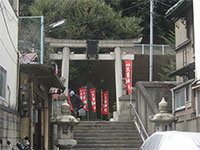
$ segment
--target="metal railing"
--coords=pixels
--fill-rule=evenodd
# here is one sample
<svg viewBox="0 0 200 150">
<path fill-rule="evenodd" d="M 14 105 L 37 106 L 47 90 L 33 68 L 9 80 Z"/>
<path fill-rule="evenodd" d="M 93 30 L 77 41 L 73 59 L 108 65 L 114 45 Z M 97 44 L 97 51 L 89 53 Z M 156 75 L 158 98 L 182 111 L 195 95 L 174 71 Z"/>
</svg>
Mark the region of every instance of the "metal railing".
<svg viewBox="0 0 200 150">
<path fill-rule="evenodd" d="M 165 55 L 166 51 L 168 51 L 172 50 L 170 46 L 168 45 L 158 45 L 154 44 L 153 47 L 154 51 L 161 51 L 159 52 L 163 55 Z M 148 44 L 134 44 L 134 48 L 142 51 L 142 55 L 143 54 L 149 53 L 149 49 L 150 45 Z"/>
<path fill-rule="evenodd" d="M 129 104 L 130 108 L 132 108 L 135 114 L 135 117 L 134 115 L 133 120 L 140 135 L 143 141 L 144 142 L 149 136 L 140 118 L 133 104 L 131 103 Z"/>
<path fill-rule="evenodd" d="M 148 44 L 134 44 L 132 48 L 124 48 L 123 50 L 126 52 L 130 53 L 132 52 L 144 55 L 148 55 L 149 53 L 150 45 Z M 156 55 L 160 55 L 173 54 L 175 51 L 168 45 L 160 45 L 154 44 L 153 47 L 153 54 Z"/>
</svg>

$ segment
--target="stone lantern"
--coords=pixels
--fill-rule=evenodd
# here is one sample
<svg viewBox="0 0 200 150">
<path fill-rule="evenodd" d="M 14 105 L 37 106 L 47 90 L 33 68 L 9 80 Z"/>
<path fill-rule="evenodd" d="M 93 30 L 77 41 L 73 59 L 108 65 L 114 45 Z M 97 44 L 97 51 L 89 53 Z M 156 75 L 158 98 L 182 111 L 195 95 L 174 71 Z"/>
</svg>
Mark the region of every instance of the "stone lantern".
<svg viewBox="0 0 200 150">
<path fill-rule="evenodd" d="M 69 149 L 73 147 L 77 144 L 77 141 L 73 139 L 73 127 L 74 125 L 79 123 L 79 121 L 74 117 L 70 114 L 70 105 L 65 101 L 61 106 L 61 115 L 57 116 L 54 122 L 58 127 L 57 128 L 57 138 L 55 142 L 55 145 L 61 150 L 65 150 Z"/>
<path fill-rule="evenodd" d="M 159 104 L 159 110 L 160 112 L 156 114 L 149 117 L 150 121 L 155 123 L 156 128 L 156 132 L 161 131 L 168 131 L 172 130 L 171 125 L 172 122 L 176 121 L 176 119 L 173 114 L 169 113 L 167 107 L 168 109 L 168 104 L 163 97 L 161 101 Z"/>
</svg>

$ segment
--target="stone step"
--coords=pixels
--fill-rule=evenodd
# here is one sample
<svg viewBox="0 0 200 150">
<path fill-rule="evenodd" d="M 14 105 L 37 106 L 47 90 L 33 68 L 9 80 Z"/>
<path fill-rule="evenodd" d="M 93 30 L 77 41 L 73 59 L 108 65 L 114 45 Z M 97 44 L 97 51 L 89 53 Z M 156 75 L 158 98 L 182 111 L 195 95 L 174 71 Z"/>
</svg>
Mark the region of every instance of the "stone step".
<svg viewBox="0 0 200 150">
<path fill-rule="evenodd" d="M 138 145 L 135 145 L 135 143 L 129 144 L 112 144 L 108 143 L 110 144 L 79 144 L 74 147 L 75 148 L 106 148 L 104 149 L 111 148 L 138 148 Z"/>
<path fill-rule="evenodd" d="M 103 148 L 72 148 L 72 150 L 139 150 L 139 148 L 105 148 L 107 149 Z"/>
<path fill-rule="evenodd" d="M 97 125 L 95 126 L 80 126 L 74 127 L 74 131 L 76 129 L 103 129 L 101 128 L 106 129 L 136 129 L 136 127 L 132 126 L 113 126 L 115 125 L 111 126 L 106 126 L 108 125 L 105 126 Z"/>
<path fill-rule="evenodd" d="M 83 133 L 76 133 L 75 131 L 74 136 L 75 137 L 83 136 L 86 137 L 101 137 L 101 136 L 105 137 L 109 136 L 107 137 L 113 137 L 117 136 L 124 137 L 131 137 L 138 136 L 138 133 L 133 133 L 135 132 L 131 133 L 130 132 L 128 133 L 115 132 L 111 133 L 96 133 L 98 134 L 91 133 L 87 133 L 81 134 Z"/>
<path fill-rule="evenodd" d="M 89 145 L 98 144 L 128 144 L 126 145 L 130 144 L 134 144 L 136 146 L 140 146 L 141 144 L 141 140 L 137 139 L 138 140 L 134 139 L 136 140 L 99 140 L 93 139 L 95 140 L 78 140 L 78 144 L 89 144 L 87 145 L 91 144 Z"/>
<path fill-rule="evenodd" d="M 96 123 L 93 122 L 89 123 L 81 122 L 77 125 L 80 126 L 94 126 L 98 125 L 105 126 L 134 126 L 134 123 L 132 122 L 122 122 L 118 123 L 112 122 L 108 123 L 108 120 L 107 122 L 101 123 L 100 122 Z"/>
<path fill-rule="evenodd" d="M 137 130 L 134 123 L 132 122 L 119 122 L 99 121 L 81 121 L 78 125 L 74 127 L 74 137 L 77 141 L 77 145 L 72 149 L 75 150 L 125 150 L 139 150 L 140 145 L 142 144 L 142 140 L 141 140 Z"/>
<path fill-rule="evenodd" d="M 120 132 L 123 133 L 129 133 L 132 132 L 130 133 L 137 132 L 137 130 L 133 129 L 125 129 L 127 128 L 121 129 L 110 129 L 112 130 L 105 129 L 101 128 L 103 129 L 92 129 L 94 128 L 87 130 L 80 129 L 76 129 L 75 128 L 74 133 L 105 133 L 103 132 L 110 133 Z"/>
<path fill-rule="evenodd" d="M 80 140 L 95 140 L 93 139 L 98 140 L 138 140 L 139 139 L 140 141 L 140 137 L 139 136 L 131 137 L 111 137 L 107 136 L 109 137 L 75 137 L 75 139 Z"/>
<path fill-rule="evenodd" d="M 91 124 L 89 125 L 94 124 L 116 124 L 114 125 L 123 124 L 135 124 L 131 121 L 82 121 L 79 123 L 83 125 L 84 124 Z"/>
</svg>

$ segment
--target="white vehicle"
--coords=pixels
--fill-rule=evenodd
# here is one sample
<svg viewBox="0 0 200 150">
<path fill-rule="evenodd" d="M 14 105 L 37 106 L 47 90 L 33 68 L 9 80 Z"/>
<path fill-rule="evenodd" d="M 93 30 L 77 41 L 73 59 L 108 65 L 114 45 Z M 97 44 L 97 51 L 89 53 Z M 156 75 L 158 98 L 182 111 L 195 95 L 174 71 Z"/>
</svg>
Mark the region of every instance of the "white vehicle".
<svg viewBox="0 0 200 150">
<path fill-rule="evenodd" d="M 140 148 L 140 150 L 200 150 L 200 133 L 196 132 L 190 132 L 172 131 L 166 131 L 164 132 L 157 132 L 153 134 L 144 142 Z"/>
</svg>

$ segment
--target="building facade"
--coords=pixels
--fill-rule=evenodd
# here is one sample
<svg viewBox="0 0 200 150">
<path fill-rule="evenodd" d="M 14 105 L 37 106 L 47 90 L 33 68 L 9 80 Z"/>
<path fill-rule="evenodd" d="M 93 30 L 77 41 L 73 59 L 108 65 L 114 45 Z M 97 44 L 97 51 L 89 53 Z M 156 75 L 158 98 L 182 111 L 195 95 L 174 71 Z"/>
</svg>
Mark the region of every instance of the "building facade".
<svg viewBox="0 0 200 150">
<path fill-rule="evenodd" d="M 65 88 L 60 80 L 54 72 L 51 67 L 46 66 L 38 63 L 39 64 L 35 63 L 31 64 L 20 64 L 20 80 L 19 103 L 19 110 L 21 118 L 21 128 L 20 137 L 22 138 L 28 136 L 30 140 L 31 147 L 35 150 L 41 150 L 39 149 L 47 150 L 51 149 L 51 140 L 52 136 L 51 127 L 51 98 L 52 94 L 49 92 L 51 87 L 54 87 L 60 89 L 60 91 L 64 91 Z"/>
<path fill-rule="evenodd" d="M 9 1 L 0 0 L 0 28 L 1 26 L 0 35 L 0 139 L 2 140 L 2 144 L 0 144 L 1 149 L 7 149 L 5 148 L 7 145 L 5 141 L 10 140 L 12 144 L 17 142 L 19 138 L 20 126 L 20 119 L 19 114 L 17 111 L 18 105 L 17 101 L 18 97 L 18 73 L 19 69 L 18 56 L 18 17 Z M 18 5 L 18 1 L 14 1 L 16 2 L 16 9 Z"/>
<path fill-rule="evenodd" d="M 198 20 L 200 19 L 197 10 L 200 9 L 200 2 L 193 0 L 189 1 L 185 0 L 180 0 L 171 8 L 170 8 L 165 16 L 170 18 L 174 21 L 175 25 L 175 29 L 176 63 L 176 71 L 169 76 L 176 76 L 176 86 L 171 89 L 172 93 L 172 110 L 174 114 L 178 119 L 176 123 L 174 123 L 174 130 L 193 131 L 200 131 L 199 123 L 200 119 L 200 95 L 199 76 L 200 70 L 198 61 L 200 56 L 199 53 L 200 49 L 198 41 L 198 37 L 200 36 L 200 32 L 197 30 L 199 26 Z"/>
</svg>

